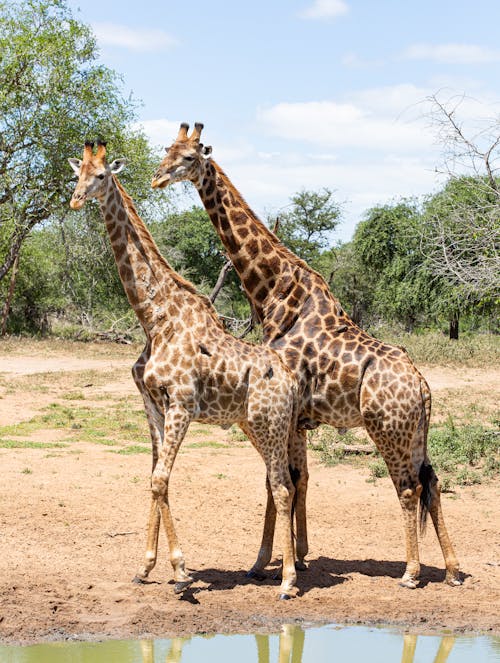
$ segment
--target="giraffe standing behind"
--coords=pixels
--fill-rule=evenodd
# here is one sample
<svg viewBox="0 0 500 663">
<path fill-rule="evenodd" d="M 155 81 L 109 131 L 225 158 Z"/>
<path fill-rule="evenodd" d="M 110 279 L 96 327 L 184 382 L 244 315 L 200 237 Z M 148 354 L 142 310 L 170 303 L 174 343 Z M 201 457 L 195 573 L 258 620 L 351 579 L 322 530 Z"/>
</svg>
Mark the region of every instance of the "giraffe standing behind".
<svg viewBox="0 0 500 663">
<path fill-rule="evenodd" d="M 228 253 L 262 325 L 264 344 L 274 348 L 296 375 L 299 383 L 299 407 L 298 432 L 291 449 L 299 449 L 301 433 L 303 453 L 297 457 L 305 456 L 305 429 L 312 429 L 323 423 L 340 428 L 364 426 L 385 460 L 403 511 L 406 540 L 406 568 L 400 584 L 410 588 L 416 587 L 420 570 L 417 529 L 418 504 L 420 499 L 422 527 L 429 510 L 442 550 L 446 567 L 446 581 L 452 585 L 460 584 L 458 562 L 444 524 L 440 500 L 440 486 L 427 456 L 427 438 L 431 406 L 431 396 L 429 387 L 404 350 L 375 339 L 355 325 L 332 294 L 323 278 L 284 246 L 272 232 L 258 219 L 222 170 L 210 157 L 211 149 L 199 143 L 203 125 L 198 123 L 189 137 L 187 124 L 182 124 L 177 138 L 169 148 L 152 181 L 152 187 L 163 187 L 187 179 L 195 185 L 212 222 Z M 305 496 L 307 485 L 306 461 L 290 458 L 291 468 L 300 475 L 297 480 L 297 517 L 303 524 L 297 523 L 297 556 L 307 553 L 307 536 L 305 530 Z"/>
<path fill-rule="evenodd" d="M 133 368 L 133 377 L 143 398 L 152 440 L 153 461 L 152 494 L 145 561 L 136 577 L 140 581 L 146 578 L 156 563 L 160 520 L 164 522 L 177 594 L 187 588 L 194 580 L 186 573 L 184 557 L 177 538 L 168 498 L 169 479 L 177 452 L 191 421 L 228 425 L 235 423 L 240 425 L 264 460 L 272 504 L 268 504 L 272 527 L 276 518 L 283 555 L 283 572 L 280 594 L 283 599 L 293 595 L 296 578 L 291 526 L 291 507 L 294 490 L 288 466 L 288 445 L 297 417 L 297 387 L 295 377 L 271 348 L 259 347 L 237 339 L 225 332 L 215 310 L 207 298 L 197 293 L 195 287 L 175 272 L 161 255 L 148 230 L 136 212 L 133 202 L 114 175 L 124 167 L 124 159 L 107 164 L 105 144 L 99 143 L 95 155 L 92 143 L 86 143 L 82 160 L 70 159 L 70 163 L 79 178 L 70 204 L 73 209 L 80 209 L 90 197 L 98 199 L 125 292 L 146 334 L 146 347 Z M 259 559 L 268 552 L 264 549 L 259 552 Z"/>
</svg>

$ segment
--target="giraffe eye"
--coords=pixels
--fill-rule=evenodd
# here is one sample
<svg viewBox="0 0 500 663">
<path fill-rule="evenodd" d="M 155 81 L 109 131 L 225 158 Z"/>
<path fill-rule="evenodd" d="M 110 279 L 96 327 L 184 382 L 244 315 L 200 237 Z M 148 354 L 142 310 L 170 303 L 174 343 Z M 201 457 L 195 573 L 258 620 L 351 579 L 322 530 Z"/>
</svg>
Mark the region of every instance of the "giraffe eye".
<svg viewBox="0 0 500 663">
<path fill-rule="evenodd" d="M 105 176 L 104 174 L 100 174 L 96 177 L 98 177 L 98 179 L 103 180 Z"/>
<path fill-rule="evenodd" d="M 189 162 L 194 161 L 194 157 L 192 156 L 185 156 L 184 159 Z"/>
</svg>

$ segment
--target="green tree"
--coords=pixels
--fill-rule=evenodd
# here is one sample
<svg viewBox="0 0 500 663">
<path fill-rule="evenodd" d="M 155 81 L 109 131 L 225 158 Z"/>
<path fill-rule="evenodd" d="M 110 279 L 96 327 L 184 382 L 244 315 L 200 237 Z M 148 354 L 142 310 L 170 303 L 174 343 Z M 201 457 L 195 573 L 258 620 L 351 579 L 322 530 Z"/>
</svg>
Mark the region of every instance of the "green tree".
<svg viewBox="0 0 500 663">
<path fill-rule="evenodd" d="M 371 321 L 371 315 L 375 291 L 375 284 L 368 271 L 364 267 L 358 255 L 352 242 L 342 244 L 334 249 L 324 252 L 319 260 L 318 271 L 323 274 L 331 290 L 340 301 L 355 323 L 362 327 L 367 326 Z"/>
<path fill-rule="evenodd" d="M 19 252 L 22 244 L 34 226 L 46 220 L 57 211 L 66 200 L 67 182 L 67 156 L 74 146 L 90 135 L 114 133 L 114 128 L 130 121 L 133 116 L 132 105 L 118 94 L 116 74 L 95 64 L 96 50 L 95 41 L 89 28 L 74 21 L 63 0 L 22 0 L 18 2 L 0 2 L 0 9 L 0 166 L 0 281 L 5 277 Z"/>
<path fill-rule="evenodd" d="M 84 311 L 82 289 L 76 287 L 76 280 L 87 282 L 87 300 L 91 287 L 94 262 L 101 266 L 108 260 L 104 273 L 109 276 L 110 252 L 103 249 L 106 244 L 93 233 L 99 226 L 96 205 L 80 218 L 80 228 L 73 213 L 69 214 L 68 203 L 73 186 L 67 160 L 71 156 L 80 156 L 84 140 L 100 136 L 108 142 L 109 152 L 130 158 L 129 168 L 122 179 L 148 218 L 163 212 L 168 200 L 150 191 L 149 180 L 159 156 L 153 154 L 142 134 L 130 128 L 135 115 L 135 102 L 122 96 L 117 75 L 97 62 L 96 43 L 90 28 L 74 19 L 64 0 L 22 0 L 7 3 L 0 0 L 0 173 L 0 291 L 7 292 L 6 275 L 20 256 L 19 278 L 24 290 L 18 295 L 16 315 L 34 308 L 20 306 L 29 289 L 29 264 L 23 274 L 23 244 L 37 228 L 59 226 L 61 236 L 58 249 L 65 256 L 61 264 L 58 253 L 54 263 L 62 268 L 60 286 L 63 296 L 80 291 L 74 303 Z M 42 233 L 32 246 L 34 252 L 47 240 L 47 251 L 55 250 L 56 241 L 50 233 Z M 37 314 L 32 322 L 26 321 L 29 326 L 36 325 Z M 77 277 L 78 269 L 88 272 Z M 83 218 L 89 220 L 86 227 Z M 27 261 L 31 249 L 26 252 Z"/>
<path fill-rule="evenodd" d="M 458 339 L 460 318 L 465 314 L 474 314 L 477 310 L 483 315 L 491 313 L 497 308 L 500 295 L 500 264 L 498 255 L 500 244 L 500 193 L 491 188 L 485 178 L 463 176 L 450 179 L 443 189 L 425 201 L 421 234 L 421 245 L 431 272 L 441 283 L 441 298 L 436 309 L 448 316 L 450 327 L 450 338 Z"/>
<path fill-rule="evenodd" d="M 171 213 L 160 223 L 153 223 L 151 229 L 160 250 L 174 268 L 191 280 L 207 295 L 211 292 L 226 261 L 224 248 L 213 228 L 206 211 L 197 205 L 189 209 Z M 221 295 L 217 298 L 216 305 L 219 311 L 225 315 L 245 319 L 249 314 L 249 306 L 235 272 L 230 270 Z"/>
<path fill-rule="evenodd" d="M 439 168 L 449 176 L 444 189 L 427 201 L 424 210 L 421 243 L 429 268 L 433 275 L 446 283 L 450 310 L 453 306 L 453 314 L 450 319 L 450 336 L 457 339 L 459 317 L 465 312 L 481 310 L 491 312 L 498 308 L 500 297 L 500 181 L 497 176 L 497 164 L 500 157 L 500 122 L 498 116 L 482 106 L 477 108 L 476 118 L 460 119 L 460 107 L 465 98 L 453 96 L 443 101 L 436 95 L 429 98 L 430 108 L 429 116 L 442 148 L 443 165 Z"/>
<path fill-rule="evenodd" d="M 341 212 L 340 205 L 333 200 L 333 193 L 325 187 L 322 191 L 308 191 L 304 190 L 292 196 L 290 209 L 277 217 L 278 224 L 277 233 L 283 243 L 302 259 L 315 268 L 323 251 L 332 243 L 331 234 L 339 224 Z"/>
<path fill-rule="evenodd" d="M 412 200 L 403 200 L 396 203 L 375 207 L 367 211 L 365 219 L 358 224 L 353 241 L 354 252 L 367 277 L 374 285 L 372 305 L 372 315 L 379 315 L 386 319 L 402 322 L 408 331 L 412 331 L 415 325 L 429 315 L 432 301 L 436 294 L 437 283 L 433 280 L 427 268 L 420 249 L 419 225 L 421 221 L 421 215 L 417 203 Z"/>
</svg>

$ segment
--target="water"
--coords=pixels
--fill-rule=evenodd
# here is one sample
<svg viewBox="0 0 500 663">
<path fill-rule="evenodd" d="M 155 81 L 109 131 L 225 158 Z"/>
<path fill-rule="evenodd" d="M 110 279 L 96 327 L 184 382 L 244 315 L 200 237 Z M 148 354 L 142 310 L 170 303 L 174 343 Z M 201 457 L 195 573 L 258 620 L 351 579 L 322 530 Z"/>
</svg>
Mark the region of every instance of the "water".
<svg viewBox="0 0 500 663">
<path fill-rule="evenodd" d="M 17 646 L 0 646 L 0 663 L 226 663 L 426 663 L 500 663 L 500 638 L 490 637 L 406 635 L 387 629 L 362 627 L 327 627 L 303 629 L 294 625 L 283 625 L 281 633 L 270 635 L 222 635 L 136 641 L 74 642 L 53 643 L 21 647 Z"/>
</svg>

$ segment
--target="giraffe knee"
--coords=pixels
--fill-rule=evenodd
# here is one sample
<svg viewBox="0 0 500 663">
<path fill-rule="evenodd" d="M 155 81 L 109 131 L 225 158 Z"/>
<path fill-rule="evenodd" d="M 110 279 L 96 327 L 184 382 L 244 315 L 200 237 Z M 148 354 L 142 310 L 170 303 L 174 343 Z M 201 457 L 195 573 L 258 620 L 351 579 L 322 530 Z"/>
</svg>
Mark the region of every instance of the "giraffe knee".
<svg viewBox="0 0 500 663">
<path fill-rule="evenodd" d="M 151 485 L 152 495 L 155 500 L 162 496 L 166 494 L 168 486 L 168 478 L 165 473 L 160 473 L 155 471 L 152 476 Z"/>
<path fill-rule="evenodd" d="M 402 505 L 406 507 L 410 507 L 416 504 L 418 499 L 417 494 L 418 496 L 417 489 L 407 488 L 400 493 L 399 498 Z"/>
</svg>

